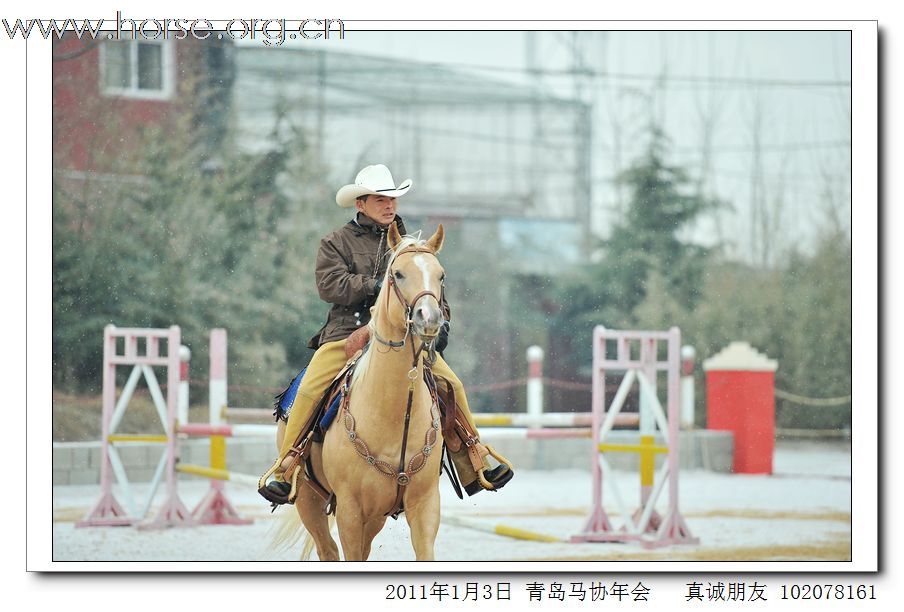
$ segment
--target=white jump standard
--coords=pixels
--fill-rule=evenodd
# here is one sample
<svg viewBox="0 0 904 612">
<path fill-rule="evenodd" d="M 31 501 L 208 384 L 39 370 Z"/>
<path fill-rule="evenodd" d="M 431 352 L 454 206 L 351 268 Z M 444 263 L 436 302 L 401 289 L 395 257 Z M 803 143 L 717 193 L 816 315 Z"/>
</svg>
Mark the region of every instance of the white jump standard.
<svg viewBox="0 0 904 612">
<path fill-rule="evenodd" d="M 678 544 L 696 544 L 699 540 L 692 535 L 679 511 L 678 498 L 680 393 L 680 331 L 674 327 L 667 332 L 616 331 L 597 326 L 593 333 L 592 411 L 593 458 L 591 511 L 582 532 L 572 537 L 571 542 L 598 542 L 635 541 L 648 548 Z M 636 452 L 640 455 L 641 506 L 634 514 L 625 507 L 604 452 Z M 641 409 L 638 445 L 610 444 L 606 441 L 631 387 L 636 380 L 640 386 Z M 619 528 L 614 527 L 603 505 L 603 485 L 604 475 L 611 483 L 610 489 L 625 523 Z M 626 373 L 611 403 L 607 408 L 604 395 L 606 371 L 621 371 Z M 667 420 L 656 392 L 656 378 L 659 371 L 667 371 Z M 667 479 L 669 485 L 667 512 L 661 519 L 656 512 L 655 505 Z M 666 454 L 667 458 L 654 482 L 655 454 Z M 659 342 L 666 342 L 667 356 L 664 361 L 658 358 Z M 656 428 L 665 441 L 664 446 L 654 444 Z M 609 356 L 606 343 L 615 345 L 615 356 Z M 639 348 L 639 355 L 632 355 L 632 345 Z"/>
<path fill-rule="evenodd" d="M 180 329 L 177 325 L 166 329 L 147 329 L 119 328 L 109 325 L 104 328 L 103 373 L 103 401 L 101 484 L 101 498 L 76 527 L 127 525 L 138 524 L 146 515 L 161 480 L 165 474 L 166 486 L 166 501 L 155 519 L 150 523 L 141 526 L 160 526 L 195 523 L 190 514 L 178 497 L 175 469 L 177 450 L 175 433 L 180 383 Z M 140 511 L 134 500 L 124 468 L 116 450 L 116 443 L 128 443 L 133 441 L 158 442 L 167 446 L 159 462 L 144 506 Z M 143 375 L 146 380 L 164 431 L 163 434 L 133 436 L 115 433 L 139 379 Z M 117 402 L 116 398 L 116 369 L 118 365 L 132 365 L 133 369 Z M 154 365 L 166 367 L 167 377 L 167 397 L 165 403 L 153 370 Z M 112 488 L 114 473 L 126 496 L 129 512 L 125 511 L 115 498 Z M 161 355 L 160 339 L 166 340 L 166 355 Z M 125 340 L 122 354 L 118 350 L 119 337 Z M 144 354 L 139 354 L 139 339 L 144 347 Z"/>
</svg>

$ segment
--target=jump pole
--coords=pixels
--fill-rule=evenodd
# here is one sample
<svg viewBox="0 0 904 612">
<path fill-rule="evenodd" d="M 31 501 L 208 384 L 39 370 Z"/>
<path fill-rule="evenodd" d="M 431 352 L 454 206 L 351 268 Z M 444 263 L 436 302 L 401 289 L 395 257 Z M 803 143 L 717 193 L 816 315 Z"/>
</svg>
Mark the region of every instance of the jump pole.
<svg viewBox="0 0 904 612">
<path fill-rule="evenodd" d="M 488 428 L 482 432 L 481 438 L 489 440 L 512 439 L 578 439 L 583 438 L 588 439 L 592 437 L 592 431 L 589 427 L 567 428 L 553 428 L 508 427 L 504 428 Z"/>
<path fill-rule="evenodd" d="M 226 470 L 189 464 L 180 464 L 176 466 L 177 472 L 189 474 L 220 481 L 231 481 L 239 484 L 257 487 L 259 477 L 245 474 L 230 472 Z"/>
<path fill-rule="evenodd" d="M 471 416 L 478 427 L 589 427 L 593 424 L 591 412 L 557 412 L 551 413 L 547 412 L 537 415 L 533 415 L 526 413 L 475 413 Z M 637 413 L 618 414 L 614 425 L 631 426 L 637 427 L 639 421 Z"/>
<path fill-rule="evenodd" d="M 503 524 L 488 524 L 482 521 L 475 520 L 453 515 L 441 515 L 441 522 L 455 526 L 516 539 L 530 541 L 554 543 L 567 543 L 568 541 L 558 537 L 534 532 Z"/>
</svg>

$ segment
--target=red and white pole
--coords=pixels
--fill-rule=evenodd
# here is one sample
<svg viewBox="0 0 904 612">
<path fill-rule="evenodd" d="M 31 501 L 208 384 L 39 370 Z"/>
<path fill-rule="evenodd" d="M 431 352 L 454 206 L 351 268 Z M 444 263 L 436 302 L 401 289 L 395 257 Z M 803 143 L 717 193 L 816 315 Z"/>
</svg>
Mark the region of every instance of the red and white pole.
<svg viewBox="0 0 904 612">
<path fill-rule="evenodd" d="M 227 331 L 222 328 L 215 328 L 210 331 L 210 354 L 209 397 L 209 422 L 212 426 L 221 424 L 223 411 L 227 404 Z"/>
<path fill-rule="evenodd" d="M 180 425 L 189 423 L 189 364 L 191 357 L 191 350 L 187 347 L 183 345 L 179 347 L 180 369 L 180 378 L 178 404 L 177 418 Z"/>
<path fill-rule="evenodd" d="M 209 426 L 196 425 L 185 430 L 210 435 L 210 470 L 219 473 L 227 473 L 226 448 L 225 436 L 234 434 L 233 428 L 222 426 L 223 412 L 227 405 L 227 330 L 222 328 L 211 329 L 209 355 L 210 362 L 209 381 Z M 200 524 L 228 524 L 239 525 L 250 524 L 252 520 L 242 518 L 226 497 L 223 480 L 211 479 L 210 489 L 193 511 L 193 516 Z"/>
<path fill-rule="evenodd" d="M 540 417 L 543 412 L 543 392 L 542 369 L 544 354 L 543 348 L 534 345 L 527 349 L 528 374 L 527 385 L 527 415 L 534 417 Z"/>
<path fill-rule="evenodd" d="M 695 408 L 694 366 L 696 355 L 694 347 L 686 345 L 681 348 L 681 414 L 680 419 L 682 428 L 686 429 L 690 429 L 694 427 L 695 415 Z"/>
</svg>

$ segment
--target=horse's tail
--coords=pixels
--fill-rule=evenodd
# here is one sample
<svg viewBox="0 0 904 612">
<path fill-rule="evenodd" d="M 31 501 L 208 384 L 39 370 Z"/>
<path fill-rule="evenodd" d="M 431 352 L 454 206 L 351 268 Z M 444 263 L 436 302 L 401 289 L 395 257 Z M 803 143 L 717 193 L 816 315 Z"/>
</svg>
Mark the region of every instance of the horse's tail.
<svg viewBox="0 0 904 612">
<path fill-rule="evenodd" d="M 277 515 L 276 523 L 271 531 L 271 540 L 268 548 L 272 551 L 279 551 L 288 550 L 295 547 L 304 534 L 305 539 L 300 560 L 309 560 L 313 545 L 313 540 L 305 529 L 293 505 L 286 508 L 281 508 Z"/>
<path fill-rule="evenodd" d="M 287 508 L 280 510 L 275 524 L 271 531 L 271 541 L 268 548 L 272 551 L 280 551 L 294 548 L 304 536 L 300 558 L 301 562 L 311 560 L 311 554 L 315 547 L 314 539 L 304 528 L 297 511 L 292 506 L 291 510 Z M 329 527 L 331 532 L 335 525 L 335 516 L 329 515 Z"/>
<path fill-rule="evenodd" d="M 300 559 L 304 561 L 310 560 L 312 551 L 315 549 L 315 541 L 311 534 L 306 532 L 301 554 Z M 333 533 L 336 524 L 336 520 L 334 515 L 328 515 L 328 521 L 329 531 Z"/>
</svg>

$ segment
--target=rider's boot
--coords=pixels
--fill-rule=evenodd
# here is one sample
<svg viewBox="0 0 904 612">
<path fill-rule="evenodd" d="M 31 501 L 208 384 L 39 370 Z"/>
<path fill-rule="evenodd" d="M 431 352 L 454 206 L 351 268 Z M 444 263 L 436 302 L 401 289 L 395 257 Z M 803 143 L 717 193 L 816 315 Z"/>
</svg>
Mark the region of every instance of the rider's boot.
<svg viewBox="0 0 904 612">
<path fill-rule="evenodd" d="M 260 479 L 258 492 L 266 499 L 275 505 L 293 503 L 297 494 L 302 466 L 302 461 L 308 450 L 311 442 L 309 435 L 296 446 L 295 444 L 313 412 L 316 403 L 300 393 L 295 397 L 290 410 L 283 439 L 283 443 L 279 456 L 271 467 Z M 274 478 L 267 482 L 270 476 Z"/>
<path fill-rule="evenodd" d="M 304 460 L 312 444 L 311 431 L 314 426 L 315 411 L 323 394 L 343 368 L 349 365 L 349 356 L 346 349 L 346 339 L 322 344 L 306 367 L 277 399 L 277 418 L 286 418 L 286 425 L 277 459 L 268 471 L 260 478 L 259 493 L 274 504 L 293 503 L 302 479 L 301 475 L 304 465 Z"/>
<path fill-rule="evenodd" d="M 497 491 L 510 481 L 514 474 L 512 463 L 489 445 L 482 444 L 476 436 L 470 435 L 463 441 L 459 450 L 450 452 L 459 479 L 470 497 L 483 490 Z M 491 468 L 491 458 L 497 464 Z"/>
<path fill-rule="evenodd" d="M 442 382 L 436 389 L 440 401 L 446 410 L 454 410 L 453 424 L 450 431 L 445 431 L 447 447 L 459 479 L 470 497 L 483 490 L 497 491 L 511 480 L 514 474 L 512 463 L 488 445 L 481 442 L 468 403 L 465 391 L 460 381 L 448 368 L 444 361 L 439 361 L 434 370 Z"/>
<path fill-rule="evenodd" d="M 275 506 L 294 502 L 297 495 L 302 468 L 301 463 L 310 443 L 309 436 L 297 447 L 293 447 L 285 458 L 280 456 L 266 473 L 260 478 L 258 492 Z M 272 474 L 273 480 L 266 482 Z"/>
</svg>

